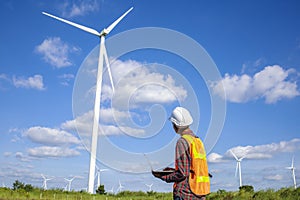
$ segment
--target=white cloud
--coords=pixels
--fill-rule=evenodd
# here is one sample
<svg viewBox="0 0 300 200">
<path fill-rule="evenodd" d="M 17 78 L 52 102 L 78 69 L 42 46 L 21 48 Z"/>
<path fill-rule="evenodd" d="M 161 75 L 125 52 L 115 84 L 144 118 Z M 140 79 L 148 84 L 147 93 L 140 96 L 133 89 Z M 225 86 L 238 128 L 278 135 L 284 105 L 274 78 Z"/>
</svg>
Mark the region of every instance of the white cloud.
<svg viewBox="0 0 300 200">
<path fill-rule="evenodd" d="M 0 80 L 10 81 L 6 74 L 0 74 Z"/>
<path fill-rule="evenodd" d="M 23 162 L 29 162 L 31 159 L 26 155 L 25 155 L 21 152 L 16 152 L 15 155 L 15 157 L 19 160 Z"/>
<path fill-rule="evenodd" d="M 32 141 L 36 143 L 47 145 L 55 146 L 58 145 L 75 144 L 79 144 L 80 140 L 71 134 L 63 130 L 53 129 L 45 127 L 35 126 L 37 127 L 32 127 L 26 130 L 23 134 Z"/>
<path fill-rule="evenodd" d="M 252 146 L 238 146 L 231 149 L 236 155 L 236 156 L 240 157 L 245 156 L 245 158 L 250 159 L 265 159 L 272 158 L 274 154 L 280 153 L 293 152 L 299 150 L 300 150 L 300 139 L 297 138 L 289 141 L 282 141 L 278 143 L 274 143 L 262 145 Z M 230 154 L 229 150 L 224 154 L 228 157 L 232 157 L 231 152 Z"/>
<path fill-rule="evenodd" d="M 32 77 L 25 78 L 23 77 L 19 77 L 13 76 L 13 85 L 18 88 L 25 88 L 32 89 L 43 90 L 45 89 L 43 81 L 43 77 L 40 75 L 35 75 Z"/>
<path fill-rule="evenodd" d="M 99 10 L 99 5 L 98 1 L 94 0 L 80 1 L 80 0 L 75 2 L 69 3 L 70 2 L 65 2 L 62 7 L 63 13 L 62 15 L 65 17 L 69 17 L 71 18 L 77 16 L 83 16 L 89 13 L 90 12 L 94 12 Z"/>
<path fill-rule="evenodd" d="M 12 155 L 14 153 L 10 152 L 4 152 L 3 155 L 4 157 L 8 157 Z"/>
<path fill-rule="evenodd" d="M 36 52 L 40 53 L 45 61 L 53 66 L 58 68 L 67 67 L 72 65 L 71 61 L 69 59 L 69 55 L 70 53 L 78 51 L 78 48 L 72 47 L 65 43 L 58 37 L 56 37 L 50 38 L 52 37 L 45 39 L 41 44 L 36 47 Z"/>
<path fill-rule="evenodd" d="M 211 163 L 217 163 L 224 162 L 223 156 L 219 154 L 215 153 L 212 153 L 207 156 L 207 161 Z"/>
<path fill-rule="evenodd" d="M 283 180 L 283 176 L 278 174 L 277 175 L 273 175 L 265 176 L 264 179 L 274 181 L 278 181 Z"/>
<path fill-rule="evenodd" d="M 130 117 L 130 114 L 126 112 L 108 108 L 109 109 L 101 109 L 100 112 L 100 120 L 101 118 L 100 125 L 100 130 L 99 135 L 119 135 L 124 134 L 123 132 L 129 133 L 132 135 L 141 135 L 145 132 L 141 129 L 135 129 L 133 128 L 120 125 L 119 126 L 113 125 L 116 121 L 122 121 L 122 119 Z M 81 136 L 86 135 L 84 136 L 91 135 L 92 131 L 93 121 L 93 111 L 88 111 L 90 112 L 85 113 L 82 115 L 77 117 L 76 119 L 67 121 L 61 125 L 61 128 L 66 130 L 75 131 L 77 130 L 80 134 Z"/>
<path fill-rule="evenodd" d="M 64 86 L 69 86 L 69 85 L 71 81 L 72 80 L 76 77 L 72 74 L 64 74 L 57 77 L 60 79 L 60 84 Z"/>
<path fill-rule="evenodd" d="M 251 145 L 245 146 L 240 146 L 234 147 L 226 151 L 225 155 L 221 155 L 216 153 L 212 153 L 207 156 L 208 162 L 215 163 L 225 162 L 226 161 L 233 158 L 233 156 L 230 151 L 231 151 L 239 158 L 243 157 L 246 159 L 269 159 L 273 157 L 275 155 L 279 153 L 291 153 L 300 150 L 300 139 L 296 138 L 289 141 L 282 141 L 278 143 L 274 143 L 262 145 L 250 146 Z"/>
<path fill-rule="evenodd" d="M 178 101 L 183 101 L 187 96 L 187 92 L 181 85 L 177 85 L 174 79 L 175 78 L 168 74 L 165 75 L 159 72 L 156 72 L 155 68 L 156 64 L 147 64 L 140 63 L 136 61 L 131 60 L 123 61 L 119 60 L 115 60 L 112 64 L 112 72 L 116 90 L 112 100 L 115 106 L 121 109 L 127 108 L 129 103 L 130 103 L 131 108 L 144 106 L 146 104 L 166 104 Z M 111 90 L 108 89 L 109 87 L 103 90 L 103 99 L 111 99 Z"/>
<path fill-rule="evenodd" d="M 68 157 L 77 156 L 81 154 L 76 150 L 65 147 L 58 147 L 40 146 L 42 147 L 29 148 L 27 151 L 29 156 L 42 158 L 45 157 L 55 157 L 53 158 L 62 157 Z"/>
<path fill-rule="evenodd" d="M 225 99 L 232 102 L 241 103 L 262 98 L 267 103 L 275 103 L 280 100 L 286 98 L 290 99 L 300 95 L 297 87 L 297 83 L 288 78 L 291 74 L 296 73 L 294 69 L 285 70 L 281 67 L 277 65 L 267 66 L 261 71 L 257 73 L 252 77 L 246 74 L 240 75 L 232 75 L 226 74 L 222 81 L 213 83 L 211 86 L 216 94 L 221 96 L 223 88 L 225 89 L 226 97 L 222 96 Z"/>
</svg>

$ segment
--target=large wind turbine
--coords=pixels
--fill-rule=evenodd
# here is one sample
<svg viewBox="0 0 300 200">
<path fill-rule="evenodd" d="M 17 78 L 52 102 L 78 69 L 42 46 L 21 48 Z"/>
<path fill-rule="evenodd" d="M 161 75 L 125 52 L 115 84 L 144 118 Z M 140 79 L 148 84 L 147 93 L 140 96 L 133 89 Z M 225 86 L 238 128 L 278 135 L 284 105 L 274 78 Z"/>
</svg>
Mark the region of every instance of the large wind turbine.
<svg viewBox="0 0 300 200">
<path fill-rule="evenodd" d="M 239 182 L 241 188 L 242 185 L 242 179 L 241 166 L 241 162 L 245 156 L 244 156 L 240 158 L 237 157 L 232 151 L 231 149 L 230 151 L 232 155 L 233 155 L 237 162 L 235 176 L 237 176 L 237 171 L 239 171 Z"/>
<path fill-rule="evenodd" d="M 290 167 L 286 167 L 286 169 L 288 169 L 292 171 L 293 181 L 295 190 L 296 189 L 297 189 L 296 179 L 295 174 L 295 170 L 296 168 L 294 166 L 294 156 L 292 159 L 292 163 Z"/>
<path fill-rule="evenodd" d="M 90 164 L 89 174 L 88 193 L 94 193 L 94 181 L 95 171 L 96 157 L 97 147 L 98 133 L 99 119 L 100 105 L 100 101 L 102 82 L 102 75 L 104 60 L 107 66 L 112 87 L 114 93 L 114 87 L 111 74 L 109 62 L 105 45 L 105 36 L 110 33 L 117 24 L 134 8 L 132 7 L 128 10 L 108 27 L 109 28 L 105 28 L 100 32 L 93 29 L 73 22 L 63 19 L 47 13 L 43 12 L 43 14 L 68 24 L 76 27 L 87 32 L 95 35 L 100 37 L 100 46 L 98 64 L 97 80 L 96 85 L 96 89 L 94 109 L 94 116 L 93 123 L 92 138 L 91 147 Z"/>
</svg>

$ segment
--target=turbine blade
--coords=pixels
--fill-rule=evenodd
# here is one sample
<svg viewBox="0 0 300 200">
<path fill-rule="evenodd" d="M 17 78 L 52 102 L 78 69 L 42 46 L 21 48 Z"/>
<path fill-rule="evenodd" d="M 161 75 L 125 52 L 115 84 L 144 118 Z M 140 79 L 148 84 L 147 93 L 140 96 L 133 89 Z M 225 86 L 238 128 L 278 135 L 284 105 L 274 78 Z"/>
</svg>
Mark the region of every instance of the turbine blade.
<svg viewBox="0 0 300 200">
<path fill-rule="evenodd" d="M 238 159 L 236 155 L 235 155 L 231 149 L 230 150 L 231 154 L 232 154 L 237 161 L 238 161 Z"/>
<path fill-rule="evenodd" d="M 85 31 L 95 35 L 100 36 L 100 33 L 97 31 L 91 28 L 83 26 L 84 25 L 77 24 L 73 22 L 60 18 L 45 12 L 42 12 L 43 14 L 58 20 L 73 26 Z"/>
<path fill-rule="evenodd" d="M 114 90 L 114 85 L 112 77 L 112 73 L 111 72 L 109 60 L 107 54 L 106 48 L 104 44 L 103 43 L 103 48 L 102 48 L 104 52 L 103 53 L 107 67 L 108 71 L 111 84 L 113 92 L 114 92 L 115 88 Z"/>
<path fill-rule="evenodd" d="M 291 167 L 294 168 L 294 155 L 292 159 L 292 163 Z"/>
<path fill-rule="evenodd" d="M 133 8 L 132 6 L 129 10 L 128 10 L 120 17 L 114 22 L 106 29 L 105 30 L 105 34 L 109 34 L 114 27 L 129 13 Z"/>
<path fill-rule="evenodd" d="M 247 156 L 245 155 L 243 156 L 239 159 L 241 161 Z"/>
</svg>

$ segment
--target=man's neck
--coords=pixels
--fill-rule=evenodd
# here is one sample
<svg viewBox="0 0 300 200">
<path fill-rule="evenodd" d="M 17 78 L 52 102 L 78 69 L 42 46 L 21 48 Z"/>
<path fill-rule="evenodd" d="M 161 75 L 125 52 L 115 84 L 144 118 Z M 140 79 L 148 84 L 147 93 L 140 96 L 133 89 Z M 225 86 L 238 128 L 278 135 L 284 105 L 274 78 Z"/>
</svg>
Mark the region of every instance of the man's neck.
<svg viewBox="0 0 300 200">
<path fill-rule="evenodd" d="M 188 134 L 188 135 L 192 135 L 193 133 L 191 129 L 189 128 L 187 128 L 183 130 L 179 130 L 180 132 L 178 133 L 182 136 Z"/>
</svg>

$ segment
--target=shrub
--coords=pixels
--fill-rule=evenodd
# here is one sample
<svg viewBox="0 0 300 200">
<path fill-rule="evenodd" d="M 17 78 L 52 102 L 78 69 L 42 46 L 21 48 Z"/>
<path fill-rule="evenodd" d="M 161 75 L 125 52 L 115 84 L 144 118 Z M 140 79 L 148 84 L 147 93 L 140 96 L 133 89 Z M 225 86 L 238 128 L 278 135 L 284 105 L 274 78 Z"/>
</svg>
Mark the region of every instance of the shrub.
<svg viewBox="0 0 300 200">
<path fill-rule="evenodd" d="M 239 187 L 239 189 L 240 192 L 244 192 L 253 193 L 254 191 L 254 190 L 253 186 L 249 185 L 246 185 Z"/>
<path fill-rule="evenodd" d="M 106 194 L 104 187 L 104 185 L 101 185 L 97 188 L 96 193 L 99 194 Z"/>
</svg>

